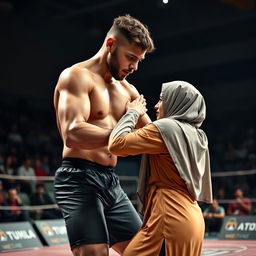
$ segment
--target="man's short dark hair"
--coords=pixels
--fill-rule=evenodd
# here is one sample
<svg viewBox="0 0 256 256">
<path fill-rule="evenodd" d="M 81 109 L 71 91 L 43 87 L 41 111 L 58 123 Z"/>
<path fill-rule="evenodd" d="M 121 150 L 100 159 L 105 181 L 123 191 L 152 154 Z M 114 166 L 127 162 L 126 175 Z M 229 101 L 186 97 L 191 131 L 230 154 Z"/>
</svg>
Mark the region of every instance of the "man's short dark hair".
<svg viewBox="0 0 256 256">
<path fill-rule="evenodd" d="M 151 52 L 155 50 L 154 44 L 147 26 L 143 24 L 137 19 L 127 14 L 128 15 L 122 16 L 120 16 L 114 19 L 113 24 L 108 34 L 114 31 L 117 31 L 124 35 L 129 41 L 130 42 L 134 42 L 142 49 L 148 51 L 146 52 Z"/>
</svg>

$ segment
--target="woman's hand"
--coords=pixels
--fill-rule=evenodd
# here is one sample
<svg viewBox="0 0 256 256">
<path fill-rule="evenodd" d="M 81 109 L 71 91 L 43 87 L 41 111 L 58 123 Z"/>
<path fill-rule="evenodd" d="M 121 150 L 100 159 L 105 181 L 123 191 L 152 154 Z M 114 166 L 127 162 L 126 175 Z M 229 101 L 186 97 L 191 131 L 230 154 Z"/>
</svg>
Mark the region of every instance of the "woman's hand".
<svg viewBox="0 0 256 256">
<path fill-rule="evenodd" d="M 127 111 L 129 109 L 134 109 L 139 112 L 140 116 L 143 116 L 147 111 L 146 105 L 146 101 L 143 95 L 140 95 L 140 96 L 131 102 L 128 102 L 126 106 Z"/>
</svg>

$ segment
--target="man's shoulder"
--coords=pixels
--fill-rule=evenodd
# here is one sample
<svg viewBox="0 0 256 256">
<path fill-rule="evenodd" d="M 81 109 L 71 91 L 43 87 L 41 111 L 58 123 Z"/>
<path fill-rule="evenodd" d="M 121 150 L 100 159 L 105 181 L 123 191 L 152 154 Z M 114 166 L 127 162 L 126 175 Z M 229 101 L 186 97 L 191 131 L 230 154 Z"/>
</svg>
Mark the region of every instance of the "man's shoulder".
<svg viewBox="0 0 256 256">
<path fill-rule="evenodd" d="M 125 79 L 121 80 L 123 81 L 120 81 L 121 84 L 126 87 L 134 89 L 133 88 L 137 89 L 135 87 L 135 86 L 130 83 Z"/>
<path fill-rule="evenodd" d="M 74 66 L 69 67 L 64 70 L 61 72 L 57 86 L 58 89 L 64 89 L 71 90 L 76 88 L 77 89 L 82 89 L 90 87 L 94 86 L 93 85 L 93 79 L 94 75 L 91 71 L 86 68 L 82 68 L 78 66 L 74 65 Z"/>
<path fill-rule="evenodd" d="M 130 83 L 126 80 L 125 79 L 121 81 L 122 86 L 125 88 L 126 88 L 126 89 L 130 95 L 132 100 L 138 97 L 139 95 L 139 93 L 135 86 Z"/>
<path fill-rule="evenodd" d="M 87 68 L 86 67 L 82 67 L 75 65 L 72 66 L 65 69 L 61 72 L 60 77 L 66 80 L 73 79 L 71 80 L 84 79 L 92 79 L 94 75 L 94 73 Z"/>
</svg>

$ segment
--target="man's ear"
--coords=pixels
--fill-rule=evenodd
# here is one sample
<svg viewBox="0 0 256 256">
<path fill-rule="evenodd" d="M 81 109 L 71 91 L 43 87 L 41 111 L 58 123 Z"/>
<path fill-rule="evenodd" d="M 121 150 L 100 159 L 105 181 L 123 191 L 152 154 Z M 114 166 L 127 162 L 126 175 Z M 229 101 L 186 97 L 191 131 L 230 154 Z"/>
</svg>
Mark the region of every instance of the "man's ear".
<svg viewBox="0 0 256 256">
<path fill-rule="evenodd" d="M 116 39 L 112 37 L 111 37 L 109 38 L 108 38 L 106 42 L 106 46 L 109 52 L 113 51 L 113 50 L 115 47 L 116 43 Z"/>
</svg>

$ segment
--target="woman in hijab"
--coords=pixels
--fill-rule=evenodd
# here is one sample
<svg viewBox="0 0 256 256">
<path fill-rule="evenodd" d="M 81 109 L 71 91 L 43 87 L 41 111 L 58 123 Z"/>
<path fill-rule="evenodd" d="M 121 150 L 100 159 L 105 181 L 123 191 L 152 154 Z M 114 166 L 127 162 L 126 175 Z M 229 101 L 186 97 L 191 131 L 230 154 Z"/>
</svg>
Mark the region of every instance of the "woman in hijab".
<svg viewBox="0 0 256 256">
<path fill-rule="evenodd" d="M 113 154 L 120 156 L 143 154 L 140 172 L 138 194 L 143 206 L 142 211 L 144 216 L 142 227 L 132 240 L 124 252 L 123 256 L 154 256 L 159 254 L 162 245 L 165 240 L 165 247 L 166 255 L 185 256 L 196 256 L 201 254 L 204 231 L 204 221 L 202 213 L 197 201 L 212 202 L 212 194 L 209 155 L 207 135 L 199 128 L 205 118 L 206 109 L 203 97 L 195 87 L 185 81 L 174 81 L 163 84 L 159 102 L 155 105 L 157 120 L 141 129 L 134 130 L 138 118 L 146 112 L 145 100 L 142 96 L 134 101 L 127 104 L 127 112 L 120 120 L 112 132 L 109 141 L 109 151 Z"/>
</svg>

